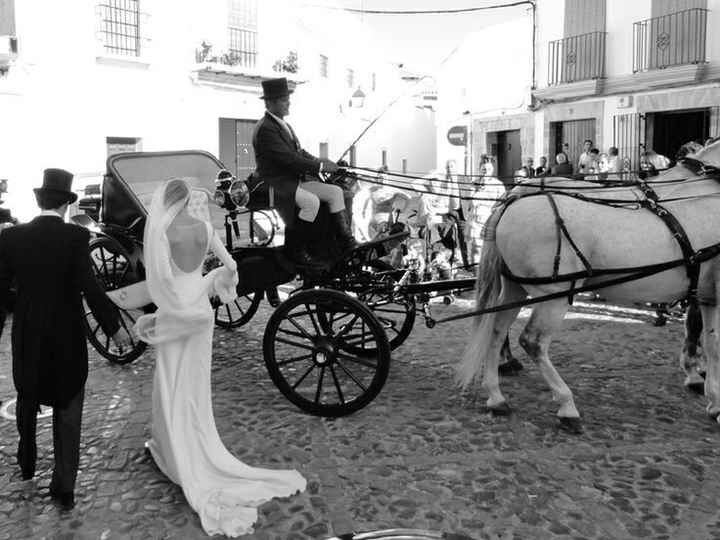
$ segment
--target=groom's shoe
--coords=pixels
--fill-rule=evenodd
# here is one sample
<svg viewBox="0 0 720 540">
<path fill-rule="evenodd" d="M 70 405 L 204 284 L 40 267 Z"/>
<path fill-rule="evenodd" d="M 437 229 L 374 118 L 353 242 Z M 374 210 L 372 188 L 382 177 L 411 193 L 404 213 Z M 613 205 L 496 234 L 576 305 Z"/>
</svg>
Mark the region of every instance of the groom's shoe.
<svg viewBox="0 0 720 540">
<path fill-rule="evenodd" d="M 50 486 L 49 491 L 51 498 L 57 502 L 59 506 L 62 511 L 69 511 L 73 509 L 75 505 L 74 494 L 73 492 L 60 492 L 55 490 L 53 486 Z"/>
</svg>

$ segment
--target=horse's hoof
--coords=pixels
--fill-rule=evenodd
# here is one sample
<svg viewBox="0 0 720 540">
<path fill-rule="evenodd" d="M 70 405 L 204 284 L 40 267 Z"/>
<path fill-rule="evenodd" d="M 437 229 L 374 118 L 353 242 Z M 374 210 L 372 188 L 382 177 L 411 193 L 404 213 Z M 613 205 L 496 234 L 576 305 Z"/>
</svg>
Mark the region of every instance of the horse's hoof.
<svg viewBox="0 0 720 540">
<path fill-rule="evenodd" d="M 487 407 L 490 413 L 494 416 L 508 416 L 512 414 L 512 411 L 507 402 L 504 401 L 499 404 Z"/>
<path fill-rule="evenodd" d="M 520 361 L 515 358 L 511 358 L 511 359 L 503 363 L 498 366 L 498 371 L 500 375 L 505 376 L 512 376 L 517 374 L 525 368 Z"/>
<path fill-rule="evenodd" d="M 704 382 L 690 382 L 685 385 L 688 390 L 695 394 L 700 395 L 704 395 Z"/>
<path fill-rule="evenodd" d="M 560 429 L 568 433 L 576 435 L 582 433 L 582 426 L 580 418 L 572 417 L 559 417 L 559 423 Z"/>
</svg>

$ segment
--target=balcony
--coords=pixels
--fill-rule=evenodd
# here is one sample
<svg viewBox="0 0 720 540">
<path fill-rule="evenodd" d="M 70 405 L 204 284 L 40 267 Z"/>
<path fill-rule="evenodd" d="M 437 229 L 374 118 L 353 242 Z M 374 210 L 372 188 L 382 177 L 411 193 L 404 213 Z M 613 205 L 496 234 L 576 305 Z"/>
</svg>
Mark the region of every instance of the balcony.
<svg viewBox="0 0 720 540">
<path fill-rule="evenodd" d="M 633 72 L 637 73 L 676 66 L 706 63 L 707 9 L 694 8 L 637 22 L 633 26 L 634 59 Z"/>
<path fill-rule="evenodd" d="M 598 79 L 605 76 L 605 53 L 606 33 L 598 31 L 564 38 L 549 43 L 548 78 L 548 86 L 554 86 L 558 85 Z"/>
</svg>

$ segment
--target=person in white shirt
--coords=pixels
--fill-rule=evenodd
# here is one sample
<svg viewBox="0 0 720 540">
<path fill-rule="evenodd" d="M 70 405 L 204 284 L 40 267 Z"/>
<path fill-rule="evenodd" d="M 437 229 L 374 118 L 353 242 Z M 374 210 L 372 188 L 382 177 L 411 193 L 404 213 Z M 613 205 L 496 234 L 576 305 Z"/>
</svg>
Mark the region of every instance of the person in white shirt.
<svg viewBox="0 0 720 540">
<path fill-rule="evenodd" d="M 583 144 L 583 151 L 580 156 L 578 162 L 577 173 L 582 174 L 586 174 L 590 171 L 588 169 L 592 160 L 591 154 L 590 153 L 593 146 L 592 140 L 586 139 Z"/>
</svg>

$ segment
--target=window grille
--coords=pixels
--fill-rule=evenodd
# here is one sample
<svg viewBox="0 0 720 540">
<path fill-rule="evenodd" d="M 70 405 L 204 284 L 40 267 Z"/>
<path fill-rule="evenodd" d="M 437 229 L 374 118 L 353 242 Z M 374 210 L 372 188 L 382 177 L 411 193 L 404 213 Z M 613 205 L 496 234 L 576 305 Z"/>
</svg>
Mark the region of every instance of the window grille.
<svg viewBox="0 0 720 540">
<path fill-rule="evenodd" d="M 229 64 L 234 65 L 240 65 L 246 67 L 255 67 L 257 60 L 257 0 L 229 0 L 228 27 L 229 37 L 228 42 Z"/>
<path fill-rule="evenodd" d="M 320 76 L 324 78 L 328 78 L 328 57 L 324 55 L 320 55 L 320 62 L 319 66 Z"/>
<path fill-rule="evenodd" d="M 350 69 L 348 69 L 346 74 L 347 80 L 347 84 L 349 88 L 352 88 L 354 84 L 354 70 Z"/>
<path fill-rule="evenodd" d="M 371 87 L 372 91 L 375 91 L 376 89 L 376 73 L 373 72 L 371 76 Z"/>
<path fill-rule="evenodd" d="M 104 0 L 99 6 L 104 50 L 108 53 L 130 56 L 139 56 L 141 52 L 140 43 L 140 21 L 139 0 Z"/>
</svg>

